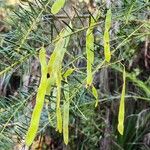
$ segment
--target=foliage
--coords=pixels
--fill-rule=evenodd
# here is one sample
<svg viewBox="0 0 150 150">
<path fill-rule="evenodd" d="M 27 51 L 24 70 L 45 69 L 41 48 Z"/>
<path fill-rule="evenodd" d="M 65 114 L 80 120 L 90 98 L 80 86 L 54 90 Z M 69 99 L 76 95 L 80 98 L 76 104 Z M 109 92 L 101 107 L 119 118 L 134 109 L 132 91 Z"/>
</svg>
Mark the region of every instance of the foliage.
<svg viewBox="0 0 150 150">
<path fill-rule="evenodd" d="M 46 51 L 46 61 L 50 60 L 48 65 L 50 73 L 44 75 L 50 79 L 54 77 L 54 84 L 52 84 L 46 94 L 43 110 L 38 115 L 40 118 L 39 130 L 31 148 L 39 147 L 42 145 L 43 149 L 49 148 L 62 149 L 63 145 L 62 135 L 55 131 L 56 127 L 60 132 L 63 128 L 64 136 L 64 142 L 68 144 L 67 149 L 100 149 L 126 149 L 130 150 L 137 149 L 145 150 L 150 148 L 149 137 L 150 132 L 149 119 L 150 83 L 149 73 L 150 63 L 149 54 L 150 56 L 149 39 L 150 29 L 149 14 L 148 14 L 150 2 L 146 0 L 137 0 L 131 1 L 121 0 L 112 2 L 108 1 L 79 2 L 77 1 L 62 1 L 62 5 L 58 5 L 57 1 L 45 0 L 37 0 L 33 1 L 21 1 L 21 4 L 9 5 L 4 2 L 0 2 L 1 10 L 8 10 L 0 14 L 0 52 L 0 123 L 0 149 L 16 149 L 17 145 L 23 147 L 25 143 L 25 137 L 30 123 L 33 107 L 35 111 L 37 105 L 36 98 L 37 93 L 41 76 L 39 61 L 39 51 L 43 46 Z M 117 130 L 119 106 L 120 99 L 125 102 L 124 134 L 120 135 Z M 122 63 L 125 67 L 126 73 L 126 94 L 124 91 L 125 83 L 122 79 Z M 62 127 L 60 127 L 60 114 L 62 111 L 63 121 Z M 64 33 L 65 29 L 71 30 L 69 34 Z M 98 11 L 98 17 L 94 16 Z M 111 4 L 111 14 L 109 9 Z M 90 82 L 87 81 L 89 76 Z"/>
</svg>

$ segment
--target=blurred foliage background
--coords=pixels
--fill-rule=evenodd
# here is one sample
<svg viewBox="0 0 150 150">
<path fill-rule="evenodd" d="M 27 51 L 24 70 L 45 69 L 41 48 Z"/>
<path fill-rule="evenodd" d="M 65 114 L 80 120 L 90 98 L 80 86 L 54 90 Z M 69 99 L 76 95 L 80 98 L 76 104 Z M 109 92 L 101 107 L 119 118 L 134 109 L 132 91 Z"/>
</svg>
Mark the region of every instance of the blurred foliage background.
<svg viewBox="0 0 150 150">
<path fill-rule="evenodd" d="M 55 99 L 56 95 L 55 90 L 48 98 L 43 109 L 40 124 L 40 129 L 31 149 L 45 149 L 60 150 L 64 149 L 73 150 L 150 150 L 150 54 L 150 4 L 149 0 L 135 0 L 131 1 L 127 0 L 78 0 L 67 0 L 65 6 L 58 15 L 52 15 L 50 10 L 53 3 L 53 0 L 0 0 L 0 150 L 13 150 L 27 149 L 24 146 L 24 139 L 35 103 L 35 97 L 39 83 L 40 77 L 40 68 L 38 56 L 38 52 L 43 44 L 47 51 L 47 59 L 53 51 L 55 45 L 54 41 L 61 29 L 68 25 L 69 21 L 72 20 L 74 34 L 73 32 L 63 63 L 63 73 L 69 68 L 75 68 L 75 72 L 69 77 L 69 86 L 71 98 L 69 133 L 69 144 L 65 146 L 62 139 L 62 135 L 55 131 L 56 120 L 55 111 Z M 97 24 L 94 29 L 95 41 L 95 61 L 93 66 L 95 74 L 93 83 L 97 89 L 99 94 L 99 106 L 95 108 L 95 100 L 90 90 L 85 88 L 86 70 L 85 41 L 86 31 L 89 24 L 89 19 L 96 10 L 100 10 L 100 16 Z M 111 43 L 111 51 L 113 51 L 111 63 L 103 63 L 104 58 L 103 49 L 103 39 L 105 15 L 107 9 L 110 4 L 112 10 Z M 125 65 L 127 74 L 125 102 L 125 132 L 123 136 L 120 136 L 117 130 L 118 109 L 123 81 L 122 80 L 122 69 L 120 62 Z"/>
</svg>

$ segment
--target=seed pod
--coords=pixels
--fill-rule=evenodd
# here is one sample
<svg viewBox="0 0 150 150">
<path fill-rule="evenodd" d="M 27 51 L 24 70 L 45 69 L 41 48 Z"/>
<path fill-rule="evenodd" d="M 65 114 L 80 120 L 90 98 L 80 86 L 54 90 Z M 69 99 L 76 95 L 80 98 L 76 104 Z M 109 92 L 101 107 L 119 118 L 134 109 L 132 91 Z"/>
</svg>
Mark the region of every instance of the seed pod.
<svg viewBox="0 0 150 150">
<path fill-rule="evenodd" d="M 118 122 L 118 130 L 121 135 L 123 135 L 124 129 L 124 122 L 125 108 L 125 84 L 126 74 L 125 69 L 124 67 L 123 76 L 123 85 L 121 97 L 119 109 Z"/>
<path fill-rule="evenodd" d="M 33 111 L 31 120 L 29 128 L 27 132 L 25 142 L 27 146 L 30 146 L 33 142 L 36 135 L 38 129 L 39 123 L 40 118 L 42 109 L 44 104 L 44 100 L 46 92 L 47 86 L 47 72 L 48 70 L 46 60 L 46 56 L 45 52 L 46 53 L 44 48 L 42 48 L 39 53 L 39 58 L 41 66 L 41 79 L 40 83 L 36 97 L 36 104 Z"/>
<path fill-rule="evenodd" d="M 103 36 L 104 42 L 104 52 L 105 60 L 108 62 L 110 62 L 111 57 L 110 46 L 110 39 L 109 32 L 111 25 L 111 10 L 110 8 L 107 12 L 106 16 L 105 25 L 104 38 Z"/>
<path fill-rule="evenodd" d="M 86 48 L 87 64 L 87 81 L 86 85 L 89 86 L 93 85 L 92 84 L 93 79 L 92 70 L 92 66 L 94 62 L 94 36 L 93 31 L 94 25 L 97 21 L 99 17 L 100 13 L 99 11 L 97 12 L 96 12 L 95 16 L 91 17 L 90 20 L 90 25 L 86 33 Z"/>
<path fill-rule="evenodd" d="M 90 86 L 91 85 L 93 80 L 92 71 L 92 65 L 94 62 L 94 38 L 93 31 L 90 29 L 88 29 L 86 35 L 86 47 L 87 61 L 87 86 Z"/>
<path fill-rule="evenodd" d="M 65 84 L 64 87 L 66 90 L 64 92 L 65 100 L 63 106 L 63 136 L 64 142 L 67 146 L 68 143 L 69 133 L 68 125 L 69 127 L 69 108 L 70 104 L 69 99 L 70 98 L 69 95 L 69 88 L 68 84 Z M 67 79 L 66 80 L 67 82 Z"/>
</svg>

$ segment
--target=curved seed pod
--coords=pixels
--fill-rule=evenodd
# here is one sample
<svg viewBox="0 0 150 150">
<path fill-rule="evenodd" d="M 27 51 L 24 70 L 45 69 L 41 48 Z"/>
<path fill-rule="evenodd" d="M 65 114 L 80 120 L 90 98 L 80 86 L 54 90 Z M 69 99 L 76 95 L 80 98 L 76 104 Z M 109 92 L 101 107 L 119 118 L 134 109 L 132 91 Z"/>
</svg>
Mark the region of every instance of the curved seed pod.
<svg viewBox="0 0 150 150">
<path fill-rule="evenodd" d="M 107 12 L 106 16 L 105 25 L 104 38 L 103 36 L 104 42 L 104 52 L 105 60 L 108 62 L 110 62 L 111 57 L 110 46 L 110 41 L 109 32 L 111 25 L 111 10 L 110 8 Z"/>
<path fill-rule="evenodd" d="M 124 67 L 123 76 L 123 85 L 121 97 L 119 109 L 118 122 L 118 130 L 121 135 L 123 135 L 124 129 L 124 122 L 125 108 L 125 101 L 124 103 L 125 99 L 125 82 L 126 74 L 125 69 Z"/>
<path fill-rule="evenodd" d="M 47 86 L 47 69 L 48 71 L 47 67 L 46 58 L 45 50 L 46 49 L 42 48 L 39 53 L 39 58 L 41 66 L 41 79 L 39 87 L 37 92 L 36 99 L 36 104 L 33 111 L 31 120 L 29 128 L 27 132 L 25 142 L 27 146 L 30 146 L 32 143 L 36 135 L 38 129 L 40 117 L 42 109 L 44 104 L 44 100 L 46 92 Z"/>
<path fill-rule="evenodd" d="M 51 11 L 52 14 L 57 14 L 61 9 L 61 7 L 62 9 L 65 3 L 65 0 L 56 0 L 52 6 Z"/>
</svg>

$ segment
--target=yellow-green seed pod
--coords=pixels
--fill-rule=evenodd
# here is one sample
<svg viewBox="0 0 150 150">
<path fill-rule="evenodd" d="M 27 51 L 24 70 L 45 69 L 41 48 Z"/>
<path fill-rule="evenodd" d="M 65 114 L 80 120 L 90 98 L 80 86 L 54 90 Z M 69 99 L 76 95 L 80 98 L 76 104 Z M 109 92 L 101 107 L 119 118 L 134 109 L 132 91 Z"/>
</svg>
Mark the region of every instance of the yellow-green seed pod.
<svg viewBox="0 0 150 150">
<path fill-rule="evenodd" d="M 124 123 L 125 109 L 125 82 L 126 74 L 125 69 L 124 67 L 123 76 L 123 85 L 121 97 L 119 109 L 118 122 L 118 130 L 121 135 L 123 135 L 124 129 Z"/>
<path fill-rule="evenodd" d="M 42 110 L 44 104 L 44 100 L 46 92 L 47 86 L 47 72 L 48 70 L 46 60 L 46 54 L 45 54 L 46 52 L 44 48 L 42 48 L 39 53 L 39 58 L 41 66 L 41 79 L 39 87 L 37 93 L 36 98 L 36 102 L 32 115 L 30 125 L 26 135 L 25 142 L 27 146 L 30 146 L 33 142 L 35 137 L 38 130 L 39 123 Z"/>
<path fill-rule="evenodd" d="M 70 104 L 69 99 L 70 98 L 69 95 L 69 85 L 67 84 L 65 84 L 64 87 L 66 90 L 64 92 L 65 100 L 63 106 L 63 136 L 64 142 L 67 146 L 68 143 L 69 135 L 69 127 L 68 129 L 69 123 L 69 108 Z M 67 82 L 67 79 L 66 80 Z"/>
<path fill-rule="evenodd" d="M 110 45 L 110 37 L 109 32 L 111 25 L 111 10 L 110 8 L 107 12 L 106 16 L 105 25 L 104 38 L 103 36 L 104 44 L 104 52 L 105 60 L 108 62 L 110 62 L 111 58 Z"/>
</svg>

